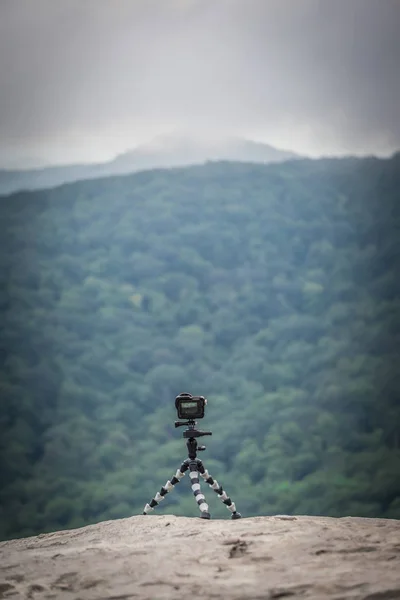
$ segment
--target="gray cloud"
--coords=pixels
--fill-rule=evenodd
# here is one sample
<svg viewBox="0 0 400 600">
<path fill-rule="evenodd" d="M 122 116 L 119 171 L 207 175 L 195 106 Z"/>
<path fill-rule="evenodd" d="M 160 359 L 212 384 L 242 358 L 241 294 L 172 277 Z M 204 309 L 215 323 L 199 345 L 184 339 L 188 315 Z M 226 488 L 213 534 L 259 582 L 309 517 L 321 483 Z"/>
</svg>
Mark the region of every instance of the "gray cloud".
<svg viewBox="0 0 400 600">
<path fill-rule="evenodd" d="M 35 154 L 58 160 L 104 158 L 174 126 L 213 131 L 220 130 L 256 138 L 305 153 L 386 153 L 400 147 L 400 35 L 400 2 L 394 0 L 153 0 L 0 0 L 0 156 Z"/>
</svg>

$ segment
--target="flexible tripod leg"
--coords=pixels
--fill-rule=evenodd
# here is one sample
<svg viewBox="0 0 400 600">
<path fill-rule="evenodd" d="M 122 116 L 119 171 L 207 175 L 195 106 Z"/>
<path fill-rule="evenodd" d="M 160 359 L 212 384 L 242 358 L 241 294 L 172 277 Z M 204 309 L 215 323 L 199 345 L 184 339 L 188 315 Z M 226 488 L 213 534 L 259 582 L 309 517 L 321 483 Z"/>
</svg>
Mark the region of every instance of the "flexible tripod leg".
<svg viewBox="0 0 400 600">
<path fill-rule="evenodd" d="M 229 497 L 217 481 L 212 478 L 202 463 L 202 461 L 198 460 L 198 470 L 202 477 L 217 494 L 221 501 L 225 504 L 232 514 L 230 519 L 237 519 L 241 518 L 241 515 L 238 511 L 237 513 L 235 504 Z"/>
<path fill-rule="evenodd" d="M 172 479 L 167 481 L 166 483 L 149 503 L 145 505 L 143 512 L 144 515 L 148 514 L 151 511 L 162 501 L 167 493 L 172 490 L 175 486 L 185 474 L 189 467 L 190 460 L 186 459 L 177 471 L 175 475 Z"/>
<path fill-rule="evenodd" d="M 201 513 L 200 517 L 206 519 L 210 519 L 209 507 L 205 500 L 205 496 L 201 493 L 201 489 L 200 485 L 198 468 L 202 464 L 199 459 L 195 459 L 190 461 L 189 466 L 190 471 L 189 475 L 191 480 L 191 487 L 197 503 L 199 507 Z"/>
</svg>

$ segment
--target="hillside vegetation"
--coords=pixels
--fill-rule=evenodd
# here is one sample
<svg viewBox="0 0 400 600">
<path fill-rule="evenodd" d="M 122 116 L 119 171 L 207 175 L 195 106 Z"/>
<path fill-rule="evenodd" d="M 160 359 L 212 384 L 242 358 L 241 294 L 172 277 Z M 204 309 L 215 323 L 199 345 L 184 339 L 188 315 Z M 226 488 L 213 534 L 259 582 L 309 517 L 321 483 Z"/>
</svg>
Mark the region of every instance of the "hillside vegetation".
<svg viewBox="0 0 400 600">
<path fill-rule="evenodd" d="M 214 431 L 200 456 L 245 516 L 280 514 L 342 515 L 400 518 L 400 421 L 399 340 L 400 336 L 399 229 L 400 154 L 388 159 L 299 160 L 271 166 L 221 163 L 171 170 L 158 170 L 71 184 L 49 190 L 15 194 L 0 199 L 1 289 L 0 538 L 18 537 L 141 513 L 144 505 L 175 472 L 187 453 L 181 430 L 175 430 L 174 396 L 181 391 L 207 395 L 209 402 L 201 427 Z M 156 511 L 196 517 L 198 511 L 186 476 Z M 228 518 L 229 512 L 203 483 L 212 516 Z"/>
</svg>

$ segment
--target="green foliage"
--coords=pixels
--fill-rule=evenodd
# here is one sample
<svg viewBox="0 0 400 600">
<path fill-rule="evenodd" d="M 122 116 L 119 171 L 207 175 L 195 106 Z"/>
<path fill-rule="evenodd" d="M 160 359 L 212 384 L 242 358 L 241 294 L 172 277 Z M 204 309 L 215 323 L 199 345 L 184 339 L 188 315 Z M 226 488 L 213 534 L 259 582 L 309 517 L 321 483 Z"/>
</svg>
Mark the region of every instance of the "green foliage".
<svg viewBox="0 0 400 600">
<path fill-rule="evenodd" d="M 0 370 L 0 538 L 16 537 L 137 514 L 180 465 L 187 452 L 179 430 L 174 429 L 174 396 L 184 389 L 210 398 L 204 426 L 213 430 L 204 459 L 207 469 L 225 488 L 245 515 L 292 513 L 400 517 L 400 432 L 399 339 L 400 335 L 399 224 L 400 155 L 387 159 L 296 161 L 270 166 L 217 163 L 183 169 L 154 171 L 66 185 L 50 190 L 15 194 L 0 200 L 0 307 L 1 313 Z M 196 516 L 197 510 L 186 477 L 157 510 Z M 211 490 L 206 494 L 214 516 L 228 517 L 226 510 Z"/>
</svg>

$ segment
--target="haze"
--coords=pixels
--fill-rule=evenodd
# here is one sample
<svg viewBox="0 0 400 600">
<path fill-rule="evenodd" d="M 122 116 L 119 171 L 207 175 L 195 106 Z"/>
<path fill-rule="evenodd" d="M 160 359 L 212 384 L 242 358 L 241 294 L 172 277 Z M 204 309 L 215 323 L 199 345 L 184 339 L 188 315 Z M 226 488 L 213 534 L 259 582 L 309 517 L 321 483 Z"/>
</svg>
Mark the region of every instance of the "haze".
<svg viewBox="0 0 400 600">
<path fill-rule="evenodd" d="M 400 148 L 400 35 L 400 2 L 395 0 L 188 0 L 36 0 L 0 0 L 0 166 L 25 166 L 33 164 L 101 161 L 167 132 L 181 130 L 215 136 L 226 134 L 245 137 L 311 156 L 351 154 L 388 155 Z"/>
</svg>

